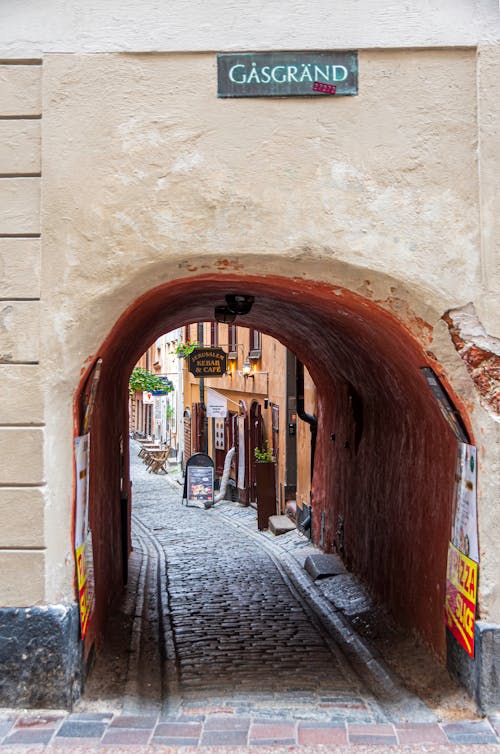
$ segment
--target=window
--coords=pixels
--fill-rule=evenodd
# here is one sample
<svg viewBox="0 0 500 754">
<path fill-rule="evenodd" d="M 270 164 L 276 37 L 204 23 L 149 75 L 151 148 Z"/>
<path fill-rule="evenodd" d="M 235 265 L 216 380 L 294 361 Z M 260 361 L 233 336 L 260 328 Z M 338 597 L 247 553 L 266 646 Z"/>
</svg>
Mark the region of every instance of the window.
<svg viewBox="0 0 500 754">
<path fill-rule="evenodd" d="M 237 352 L 237 325 L 229 325 L 228 329 L 229 341 L 229 352 Z"/>
<path fill-rule="evenodd" d="M 211 322 L 210 325 L 210 345 L 213 346 L 217 346 L 219 345 L 219 341 L 218 324 L 217 322 Z"/>
<path fill-rule="evenodd" d="M 202 322 L 197 324 L 197 341 L 200 346 L 204 346 L 204 323 Z"/>
<path fill-rule="evenodd" d="M 259 330 L 250 329 L 249 334 L 249 351 L 248 358 L 251 360 L 257 360 L 261 358 L 262 350 L 262 343 L 261 334 Z"/>
<path fill-rule="evenodd" d="M 261 335 L 260 331 L 254 329 L 250 329 L 249 348 L 250 351 L 261 350 Z"/>
</svg>

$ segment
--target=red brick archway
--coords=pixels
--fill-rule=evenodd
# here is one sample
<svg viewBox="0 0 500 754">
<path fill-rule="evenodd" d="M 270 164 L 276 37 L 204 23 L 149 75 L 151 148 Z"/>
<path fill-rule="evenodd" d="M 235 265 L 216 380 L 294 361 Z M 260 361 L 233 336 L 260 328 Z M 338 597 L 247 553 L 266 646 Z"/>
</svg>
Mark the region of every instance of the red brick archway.
<svg viewBox="0 0 500 754">
<path fill-rule="evenodd" d="M 318 397 L 318 430 L 313 495 L 316 525 L 325 511 L 325 542 L 333 543 L 340 516 L 343 522 L 343 546 L 346 562 L 391 609 L 402 623 L 416 630 L 441 656 L 446 652 L 443 613 L 447 543 L 449 538 L 454 471 L 455 441 L 422 376 L 421 367 L 430 366 L 440 370 L 406 328 L 383 308 L 354 293 L 324 284 L 275 277 L 223 276 L 213 275 L 180 280 L 160 286 L 138 299 L 121 317 L 98 352 L 104 363 L 96 400 L 91 439 L 90 518 L 94 541 L 97 603 L 94 630 L 101 631 L 114 596 L 121 588 L 119 436 L 127 434 L 127 381 L 134 363 L 156 337 L 185 323 L 211 320 L 215 304 L 223 303 L 226 292 L 237 291 L 255 295 L 255 305 L 240 324 L 257 328 L 282 341 L 307 367 L 315 383 Z M 78 411 L 85 377 L 78 393 Z"/>
</svg>

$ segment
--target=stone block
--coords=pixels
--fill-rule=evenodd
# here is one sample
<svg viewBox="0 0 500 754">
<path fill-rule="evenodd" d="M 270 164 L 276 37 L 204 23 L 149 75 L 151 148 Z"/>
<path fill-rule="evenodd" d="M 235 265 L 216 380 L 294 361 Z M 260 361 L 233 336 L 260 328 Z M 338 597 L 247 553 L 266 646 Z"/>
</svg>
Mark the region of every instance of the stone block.
<svg viewBox="0 0 500 754">
<path fill-rule="evenodd" d="M 39 120 L 12 120 L 10 121 L 0 121 L 0 174 L 40 173 L 41 168 L 41 132 Z"/>
<path fill-rule="evenodd" d="M 82 647 L 79 635 L 79 615 L 77 605 L 60 605 L 33 607 L 28 609 L 12 608 L 0 609 L 0 706 L 9 707 L 54 708 L 70 708 L 78 696 L 81 688 Z"/>
<path fill-rule="evenodd" d="M 269 531 L 276 536 L 295 530 L 296 527 L 294 522 L 290 520 L 291 519 L 284 515 L 275 515 L 269 517 Z"/>
<path fill-rule="evenodd" d="M 36 486 L 44 482 L 43 463 L 43 430 L 39 428 L 14 428 L 2 427 L 0 431 L 0 484 L 11 486 L 30 484 Z"/>
<path fill-rule="evenodd" d="M 0 364 L 19 363 L 30 364 L 38 362 L 39 356 L 39 334 L 40 306 L 39 302 L 25 301 L 0 301 Z"/>
<path fill-rule="evenodd" d="M 28 177 L 24 178 L 0 178 L 0 234 L 36 234 L 40 232 L 40 178 Z"/>
<path fill-rule="evenodd" d="M 0 116 L 33 116 L 41 114 L 41 65 L 0 65 Z"/>
<path fill-rule="evenodd" d="M 0 528 L 0 548 L 41 548 L 45 546 L 44 527 L 44 500 L 42 490 L 37 488 L 5 488 L 0 488 L 0 520 L 2 524 Z"/>
<path fill-rule="evenodd" d="M 34 238 L 0 238 L 0 274 L 2 298 L 39 298 L 40 293 L 41 243 L 40 239 Z"/>
<path fill-rule="evenodd" d="M 451 674 L 465 687 L 476 702 L 479 708 L 483 713 L 487 714 L 499 708 L 500 704 L 500 626 L 476 621 L 475 626 L 475 657 L 471 658 L 462 648 L 447 629 L 447 667 Z"/>
<path fill-rule="evenodd" d="M 308 572 L 313 580 L 347 573 L 340 557 L 334 554 L 318 554 L 316 555 L 311 555 L 306 558 L 304 565 L 305 570 Z"/>
<path fill-rule="evenodd" d="M 40 369 L 39 365 L 19 364 L 0 364 L 0 383 L 2 387 L 2 399 L 0 403 L 0 425 L 41 424 L 43 420 L 43 401 L 40 378 Z"/>
<path fill-rule="evenodd" d="M 27 607 L 43 601 L 45 596 L 45 575 L 44 571 L 45 563 L 45 557 L 44 552 L 37 550 L 2 550 L 0 554 L 0 605 L 4 607 Z"/>
</svg>

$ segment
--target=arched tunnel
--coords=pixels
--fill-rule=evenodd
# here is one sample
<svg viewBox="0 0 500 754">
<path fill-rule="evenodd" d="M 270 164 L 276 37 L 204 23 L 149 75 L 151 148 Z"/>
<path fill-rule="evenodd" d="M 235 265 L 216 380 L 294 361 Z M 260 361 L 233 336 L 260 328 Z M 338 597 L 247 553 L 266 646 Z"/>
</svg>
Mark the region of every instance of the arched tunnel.
<svg viewBox="0 0 500 754">
<path fill-rule="evenodd" d="M 325 513 L 325 542 L 340 549 L 348 568 L 361 578 L 376 597 L 388 605 L 399 622 L 416 633 L 443 658 L 446 650 L 443 614 L 447 550 L 450 533 L 456 442 L 424 378 L 421 367 L 437 366 L 403 324 L 379 305 L 341 288 L 297 279 L 227 275 L 207 275 L 164 284 L 142 296 L 123 314 L 96 355 L 102 359 L 102 372 L 97 392 L 91 432 L 90 524 L 94 537 L 96 604 L 92 632 L 94 640 L 102 631 L 114 597 L 122 588 L 122 555 L 120 505 L 120 440 L 128 436 L 127 387 L 130 371 L 147 346 L 161 334 L 187 323 L 214 319 L 214 306 L 223 304 L 226 292 L 241 292 L 256 297 L 251 312 L 236 323 L 256 328 L 280 340 L 305 364 L 317 388 L 318 428 L 312 495 L 314 538 L 318 542 L 320 514 Z M 74 424 L 78 418 L 89 370 L 83 377 L 77 399 Z M 337 531 L 339 516 L 343 523 L 343 541 L 339 543 Z M 125 442 L 125 489 L 129 485 Z"/>
</svg>

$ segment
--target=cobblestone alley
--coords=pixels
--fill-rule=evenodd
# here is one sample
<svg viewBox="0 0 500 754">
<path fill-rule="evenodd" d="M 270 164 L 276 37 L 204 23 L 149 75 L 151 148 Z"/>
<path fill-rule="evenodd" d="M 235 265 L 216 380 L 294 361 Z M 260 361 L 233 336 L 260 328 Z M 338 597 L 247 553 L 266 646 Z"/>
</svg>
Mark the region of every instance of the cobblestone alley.
<svg viewBox="0 0 500 754">
<path fill-rule="evenodd" d="M 315 549 L 295 531 L 277 538 L 257 531 L 255 510 L 224 501 L 210 510 L 181 504 L 182 488 L 179 475 L 158 476 L 147 472 L 137 455 L 137 445 L 132 442 L 131 457 L 133 484 L 133 550 L 129 566 L 129 585 L 123 601 L 110 622 L 108 642 L 90 674 L 83 697 L 72 714 L 48 714 L 21 718 L 11 713 L 0 717 L 0 750 L 9 744 L 53 744 L 114 746 L 136 744 L 142 752 L 147 743 L 172 746 L 228 746 L 230 751 L 249 745 L 261 752 L 268 745 L 299 746 L 328 745 L 331 752 L 339 745 L 395 745 L 399 744 L 430 745 L 429 751 L 466 751 L 474 743 L 498 750 L 499 720 L 476 720 L 470 709 L 468 719 L 447 720 L 409 691 L 362 638 L 355 633 L 326 599 L 329 587 L 316 588 L 302 567 L 305 556 Z"/>
</svg>

